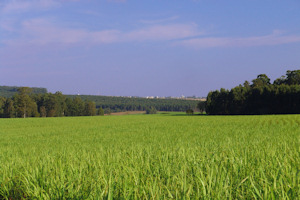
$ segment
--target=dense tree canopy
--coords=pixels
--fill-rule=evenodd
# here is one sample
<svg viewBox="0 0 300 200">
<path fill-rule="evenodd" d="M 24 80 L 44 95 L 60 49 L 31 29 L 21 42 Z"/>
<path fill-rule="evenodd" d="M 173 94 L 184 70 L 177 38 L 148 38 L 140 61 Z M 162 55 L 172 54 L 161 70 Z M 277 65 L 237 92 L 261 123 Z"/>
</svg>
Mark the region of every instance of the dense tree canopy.
<svg viewBox="0 0 300 200">
<path fill-rule="evenodd" d="M 37 105 L 30 95 L 31 95 L 32 91 L 32 89 L 28 87 L 23 87 L 18 89 L 18 94 L 16 94 L 13 98 L 15 109 L 16 115 L 15 113 L 16 117 L 25 117 L 23 118 L 30 117 L 35 117 L 39 116 L 39 114 L 37 110 Z"/>
<path fill-rule="evenodd" d="M 146 109 L 154 106 L 156 110 L 161 111 L 181 111 L 185 112 L 188 109 L 197 109 L 199 101 L 192 100 L 174 99 L 150 99 L 135 97 L 131 98 L 127 97 L 118 97 L 104 96 L 82 95 L 76 96 L 78 95 L 68 95 L 67 97 L 73 98 L 78 97 L 85 101 L 86 100 L 95 102 L 97 108 L 102 107 L 106 113 L 110 111 L 110 112 L 133 111 L 146 111 Z"/>
<path fill-rule="evenodd" d="M 10 118 L 19 117 L 50 117 L 73 116 L 91 116 L 96 115 L 96 107 L 94 102 L 88 101 L 84 101 L 79 97 L 72 99 L 73 98 L 68 98 L 60 92 L 56 92 L 55 94 L 50 93 L 42 94 L 33 94 L 31 88 L 26 87 L 18 88 L 18 92 L 13 97 L 9 98 L 0 97 L 0 117 Z"/>
<path fill-rule="evenodd" d="M 206 112 L 209 114 L 219 114 L 223 115 L 230 114 L 289 114 L 300 113 L 300 70 L 296 70 L 294 71 L 287 71 L 286 76 L 283 76 L 275 80 L 273 84 L 270 83 L 270 79 L 264 74 L 257 75 L 257 78 L 253 80 L 251 85 L 246 81 L 243 86 L 241 85 L 231 89 L 230 91 L 222 88 L 218 90 L 209 93 L 207 97 L 206 108 Z"/>
<path fill-rule="evenodd" d="M 0 95 L 1 97 L 10 98 L 17 94 L 19 89 L 20 89 L 20 87 L 12 86 L 0 86 Z M 31 93 L 34 94 L 45 94 L 47 93 L 47 89 L 46 88 L 42 88 L 32 87 L 31 89 Z"/>
</svg>

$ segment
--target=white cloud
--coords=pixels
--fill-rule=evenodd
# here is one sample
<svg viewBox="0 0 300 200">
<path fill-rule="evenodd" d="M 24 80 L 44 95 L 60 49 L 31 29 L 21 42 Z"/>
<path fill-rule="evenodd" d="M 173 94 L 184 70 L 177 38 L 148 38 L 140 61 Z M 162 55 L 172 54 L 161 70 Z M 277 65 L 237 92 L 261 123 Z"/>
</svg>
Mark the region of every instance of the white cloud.
<svg viewBox="0 0 300 200">
<path fill-rule="evenodd" d="M 131 42 L 136 41 L 140 42 L 149 40 L 150 41 L 154 41 L 171 40 L 182 39 L 190 37 L 198 36 L 202 34 L 197 28 L 196 24 L 180 24 L 152 26 L 142 29 L 133 30 L 128 32 L 123 32 L 119 30 L 111 29 L 106 30 L 92 31 L 84 29 L 75 29 L 57 26 L 56 24 L 50 20 L 41 18 L 39 19 L 34 19 L 23 21 L 20 28 L 15 29 L 14 33 L 18 35 L 18 39 L 11 39 L 7 41 L 1 41 L 7 44 L 29 43 L 39 45 L 44 45 L 52 43 L 56 43 L 68 45 L 69 44 L 75 44 L 79 43 L 84 44 L 103 44 L 119 42 Z"/>
<path fill-rule="evenodd" d="M 189 39 L 178 42 L 175 43 L 178 45 L 182 45 L 187 47 L 198 48 L 224 47 L 242 47 L 261 46 L 265 46 L 276 45 L 292 43 L 300 42 L 300 36 L 294 35 L 282 35 L 283 32 L 275 30 L 272 34 L 261 36 L 246 37 L 242 38 L 242 37 L 238 38 L 228 37 L 209 37 L 197 38 Z"/>
<path fill-rule="evenodd" d="M 85 29 L 79 29 L 64 27 L 56 25 L 58 21 L 54 21 L 47 19 L 42 18 L 23 21 L 20 26 L 12 26 L 13 22 L 8 21 L 0 23 L 0 28 L 4 30 L 9 31 L 14 35 L 14 39 L 4 39 L 0 40 L 0 43 L 7 45 L 24 45 L 28 44 L 41 45 L 55 44 L 66 45 L 74 45 L 78 44 L 83 45 L 96 45 L 125 42 L 135 42 L 154 41 L 152 42 L 168 41 L 172 44 L 194 48 L 231 47 L 240 47 L 263 46 L 277 45 L 300 42 L 300 36 L 294 35 L 286 35 L 284 32 L 276 30 L 271 34 L 263 36 L 244 37 L 204 37 L 205 33 L 199 30 L 196 24 L 191 23 L 187 24 L 152 25 L 143 28 L 125 32 L 117 29 L 109 29 L 96 31 L 92 31 Z"/>
<path fill-rule="evenodd" d="M 67 44 L 88 43 L 108 43 L 115 42 L 118 37 L 118 31 L 116 30 L 90 31 L 82 29 L 77 29 L 65 28 L 56 26 L 52 23 L 47 20 L 43 19 L 33 19 L 35 20 L 30 20 L 23 22 L 23 28 L 21 34 L 25 40 L 31 43 L 39 45 L 43 45 L 51 43 Z"/>
<path fill-rule="evenodd" d="M 125 34 L 127 39 L 133 41 L 157 40 L 171 40 L 180 39 L 202 35 L 203 35 L 203 32 L 200 32 L 197 28 L 196 24 L 175 24 L 171 25 L 159 25 L 151 26 L 147 28 L 136 30 L 130 32 Z"/>
</svg>

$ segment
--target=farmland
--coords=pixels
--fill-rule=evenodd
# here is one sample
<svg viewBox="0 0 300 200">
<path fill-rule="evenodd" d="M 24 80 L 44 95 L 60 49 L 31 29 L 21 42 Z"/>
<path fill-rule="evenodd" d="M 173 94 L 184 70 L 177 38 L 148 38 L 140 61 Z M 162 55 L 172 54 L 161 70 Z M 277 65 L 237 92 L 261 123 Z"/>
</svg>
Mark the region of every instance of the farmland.
<svg viewBox="0 0 300 200">
<path fill-rule="evenodd" d="M 300 115 L 238 116 L 186 116 L 180 113 L 174 114 L 142 115 L 135 115 L 92 117 L 0 119 L 0 199 L 295 199 L 299 198 L 300 172 Z"/>
</svg>

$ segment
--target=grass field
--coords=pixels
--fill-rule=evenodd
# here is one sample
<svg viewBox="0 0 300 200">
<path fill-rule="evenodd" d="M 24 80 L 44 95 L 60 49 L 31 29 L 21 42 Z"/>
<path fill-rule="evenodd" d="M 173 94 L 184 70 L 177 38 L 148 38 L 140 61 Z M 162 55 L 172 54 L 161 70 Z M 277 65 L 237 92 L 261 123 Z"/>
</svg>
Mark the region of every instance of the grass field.
<svg viewBox="0 0 300 200">
<path fill-rule="evenodd" d="M 252 116 L 187 116 L 176 114 L 108 116 L 99 117 L 0 119 L 0 199 L 299 199 L 300 191 L 300 115 Z"/>
</svg>

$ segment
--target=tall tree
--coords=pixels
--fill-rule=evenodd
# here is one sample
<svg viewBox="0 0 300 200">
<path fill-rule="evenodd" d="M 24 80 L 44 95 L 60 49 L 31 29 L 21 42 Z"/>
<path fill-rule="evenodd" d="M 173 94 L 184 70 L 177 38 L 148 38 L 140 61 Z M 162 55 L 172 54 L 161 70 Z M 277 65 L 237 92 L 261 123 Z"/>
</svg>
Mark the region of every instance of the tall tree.
<svg viewBox="0 0 300 200">
<path fill-rule="evenodd" d="M 244 86 L 240 85 L 238 87 L 232 88 L 229 92 L 223 89 L 208 93 L 206 110 L 208 114 L 287 114 L 291 114 L 300 113 L 300 84 L 298 84 L 298 76 L 299 70 L 294 71 L 287 71 L 287 78 L 283 77 L 275 80 L 274 84 L 270 84 L 270 79 L 266 75 L 262 74 L 253 80 L 253 84 L 249 87 L 249 85 L 245 82 Z"/>
<path fill-rule="evenodd" d="M 104 111 L 102 107 L 99 107 L 98 111 L 98 115 L 103 116 L 104 116 Z"/>
<path fill-rule="evenodd" d="M 6 99 L 4 97 L 0 97 L 0 117 L 3 117 L 4 115 L 4 111 Z"/>
<path fill-rule="evenodd" d="M 94 102 L 90 101 L 85 101 L 85 116 L 95 116 L 96 114 L 96 107 Z"/>
<path fill-rule="evenodd" d="M 61 93 L 63 92 L 57 92 L 55 93 L 56 105 L 56 116 L 61 117 L 59 116 L 63 116 L 65 115 L 66 107 L 66 102 L 65 104 L 66 97 Z"/>
<path fill-rule="evenodd" d="M 200 101 L 197 105 L 197 107 L 199 110 L 202 115 L 204 111 L 205 113 L 206 102 L 204 101 Z"/>
<path fill-rule="evenodd" d="M 14 97 L 15 107 L 17 112 L 17 116 L 20 117 L 26 118 L 27 117 L 38 116 L 37 105 L 30 96 L 32 89 L 28 87 L 22 87 L 18 89 L 18 95 L 17 93 Z"/>
<path fill-rule="evenodd" d="M 51 93 L 47 93 L 49 94 L 44 95 L 43 101 L 43 105 L 45 108 L 46 114 L 47 112 L 46 116 L 49 117 L 56 117 L 57 107 L 57 102 L 55 96 Z"/>
<path fill-rule="evenodd" d="M 11 118 L 16 117 L 15 109 L 13 100 L 10 98 L 8 98 L 5 103 L 4 112 L 4 117 L 7 118 Z"/>
<path fill-rule="evenodd" d="M 286 79 L 286 83 L 289 85 L 299 85 L 300 83 L 300 70 L 296 70 L 292 71 L 288 70 L 286 74 L 287 78 Z"/>
<path fill-rule="evenodd" d="M 75 97 L 72 102 L 73 116 L 83 116 L 84 114 L 84 103 L 80 97 Z"/>
<path fill-rule="evenodd" d="M 281 76 L 281 77 L 276 79 L 273 84 L 275 85 L 279 85 L 287 83 L 286 82 L 286 77 L 285 76 Z"/>
<path fill-rule="evenodd" d="M 45 106 L 41 106 L 40 109 L 40 117 L 47 117 L 47 113 L 46 108 Z"/>
<path fill-rule="evenodd" d="M 265 74 L 261 74 L 259 75 L 258 75 L 256 79 L 252 80 L 253 84 L 252 83 L 252 87 L 262 87 L 270 84 L 270 78 Z"/>
</svg>

